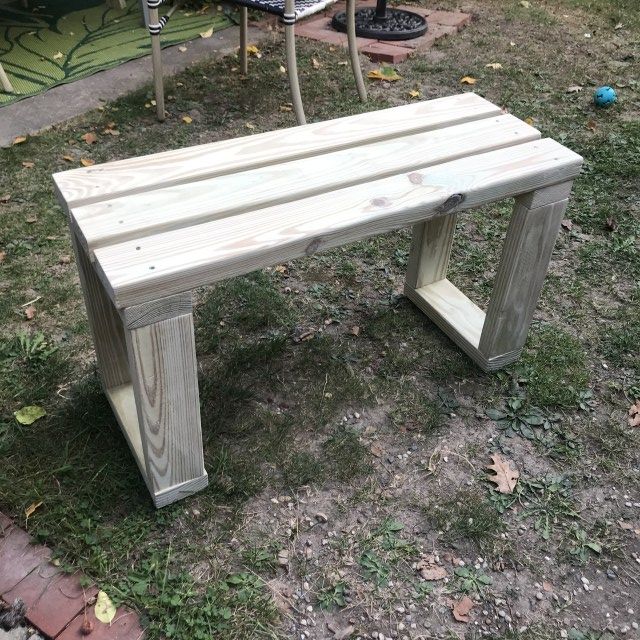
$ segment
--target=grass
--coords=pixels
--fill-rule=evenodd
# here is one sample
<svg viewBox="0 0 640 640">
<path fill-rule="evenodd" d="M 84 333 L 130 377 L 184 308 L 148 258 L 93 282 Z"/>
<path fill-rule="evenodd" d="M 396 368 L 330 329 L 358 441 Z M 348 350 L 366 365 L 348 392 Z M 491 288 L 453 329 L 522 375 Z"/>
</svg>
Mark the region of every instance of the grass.
<svg viewBox="0 0 640 640">
<path fill-rule="evenodd" d="M 471 0 L 477 19 L 462 33 L 397 67 L 403 79 L 388 87 L 370 82 L 371 102 L 357 103 L 342 50 L 301 40 L 299 64 L 309 120 L 314 121 L 407 102 L 414 87 L 427 99 L 460 92 L 462 75 L 477 77 L 475 90 L 586 157 L 566 215 L 574 225 L 562 230 L 522 360 L 497 375 L 483 374 L 400 294 L 411 237 L 403 230 L 231 280 L 197 292 L 195 317 L 205 458 L 210 484 L 203 493 L 157 512 L 151 508 L 148 495 L 99 386 L 63 213 L 53 197 L 49 176 L 88 157 L 98 162 L 293 125 L 291 113 L 279 109 L 288 99 L 280 42 L 264 42 L 246 80 L 238 77 L 236 58 L 198 63 L 168 83 L 170 117 L 162 126 L 144 105 L 151 93 L 147 88 L 0 152 L 1 195 L 0 265 L 0 508 L 54 550 L 64 569 L 83 571 L 117 600 L 139 610 L 152 638 L 299 638 L 300 605 L 320 606 L 343 627 L 353 618 L 357 634 L 399 633 L 397 606 L 415 604 L 414 622 L 442 622 L 441 638 L 469 630 L 452 620 L 443 583 L 422 582 L 412 565 L 425 554 L 438 553 L 456 590 L 465 585 L 485 603 L 494 594 L 517 608 L 507 573 L 496 568 L 513 562 L 522 588 L 534 592 L 542 570 L 558 589 L 572 590 L 571 565 L 606 568 L 613 562 L 630 571 L 629 598 L 639 598 L 631 554 L 634 536 L 617 523 L 631 523 L 633 511 L 624 506 L 637 483 L 638 433 L 627 426 L 627 407 L 639 396 L 637 286 L 640 275 L 637 188 L 640 147 L 637 80 L 631 67 L 640 24 L 633 0 L 568 0 L 530 3 Z M 450 267 L 450 279 L 480 305 L 487 303 L 511 206 L 509 201 L 460 215 Z M 486 636 L 498 639 L 548 640 L 573 627 L 588 640 L 599 637 L 601 602 L 585 611 L 571 605 L 543 616 L 534 612 L 526 632 L 478 622 Z M 500 451 L 522 473 L 516 495 L 497 495 L 484 480 L 484 467 Z M 594 110 L 588 97 L 595 84 L 614 83 L 621 99 L 611 110 Z M 13 412 L 36 403 L 48 414 L 30 426 L 17 424 Z M 505 412 L 516 426 L 509 439 L 485 413 L 493 408 Z M 444 556 L 464 559 L 470 575 L 456 575 Z M 440 451 L 437 472 L 427 469 L 432 452 Z M 27 321 L 23 305 L 34 300 L 35 318 Z M 81 136 L 95 131 L 99 143 L 88 146 Z M 26 521 L 25 508 L 42 500 L 42 504 Z M 287 570 L 278 561 L 281 551 L 290 553 Z M 437 8 L 460 8 L 454 0 L 443 0 Z M 578 83 L 585 91 L 567 94 L 566 88 Z M 120 135 L 103 134 L 109 122 Z M 514 534 L 523 523 L 528 527 L 525 537 Z M 190 126 L 180 116 L 193 113 Z"/>
</svg>

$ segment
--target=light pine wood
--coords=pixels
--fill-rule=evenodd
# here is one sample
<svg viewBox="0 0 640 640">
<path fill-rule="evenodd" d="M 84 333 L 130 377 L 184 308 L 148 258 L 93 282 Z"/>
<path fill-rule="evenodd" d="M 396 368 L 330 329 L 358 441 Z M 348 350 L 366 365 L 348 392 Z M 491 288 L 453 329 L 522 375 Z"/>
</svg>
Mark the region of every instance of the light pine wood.
<svg viewBox="0 0 640 640">
<path fill-rule="evenodd" d="M 471 92 L 456 96 L 415 103 L 378 111 L 276 131 L 124 160 L 54 174 L 54 180 L 59 191 L 69 207 L 180 184 L 191 183 L 218 175 L 226 174 L 378 141 L 500 115 L 501 109 Z"/>
<path fill-rule="evenodd" d="M 162 503 L 172 497 L 176 499 L 195 487 L 200 488 L 206 484 L 203 456 L 195 347 L 192 315 L 188 313 L 137 328 L 125 330 L 140 433 L 146 466 L 146 479 L 157 505 L 162 496 Z"/>
<path fill-rule="evenodd" d="M 89 324 L 93 339 L 97 362 L 102 383 L 105 389 L 119 386 L 130 381 L 123 326 L 118 313 L 109 298 L 106 294 L 104 288 L 84 251 L 79 245 L 72 232 L 71 238 L 74 251 Z"/>
<path fill-rule="evenodd" d="M 270 265 L 413 224 L 454 210 L 460 211 L 542 187 L 548 183 L 570 179 L 579 173 L 582 158 L 551 140 L 547 139 L 449 162 L 423 171 L 413 172 L 216 221 L 159 234 L 146 240 L 144 249 L 139 251 L 140 241 L 129 241 L 95 250 L 96 268 L 117 307 L 124 307 L 181 292 Z"/>
<path fill-rule="evenodd" d="M 191 291 L 187 292 L 122 309 L 121 314 L 124 326 L 128 329 L 133 329 L 138 328 L 180 315 L 191 313 L 192 307 L 192 296 Z"/>
<path fill-rule="evenodd" d="M 555 203 L 569 198 L 572 189 L 573 181 L 567 181 L 544 188 L 538 189 L 527 194 L 523 194 L 519 196 L 519 204 L 530 209 L 534 209 L 549 204 Z"/>
<path fill-rule="evenodd" d="M 413 226 L 411 249 L 407 266 L 406 284 L 413 289 L 419 289 L 425 286 L 444 279 L 447 272 L 457 218 L 457 214 L 453 213 L 441 216 Z"/>
<path fill-rule="evenodd" d="M 568 200 L 548 204 L 531 210 L 523 205 L 521 199 L 517 199 L 505 240 L 501 259 L 496 276 L 479 347 L 487 360 L 506 354 L 514 354 L 514 360 L 524 345 L 551 255 L 566 208 Z"/>
<path fill-rule="evenodd" d="M 73 208 L 72 217 L 77 224 L 78 236 L 89 253 L 102 246 L 221 218 L 342 188 L 490 151 L 537 140 L 540 133 L 509 114 L 460 125 L 324 154 L 200 181 Z"/>
<path fill-rule="evenodd" d="M 473 359 L 477 361 L 479 354 L 478 347 L 485 317 L 485 313 L 447 279 L 442 279 L 417 289 L 405 285 L 405 295 L 417 306 L 447 335 Z"/>
</svg>

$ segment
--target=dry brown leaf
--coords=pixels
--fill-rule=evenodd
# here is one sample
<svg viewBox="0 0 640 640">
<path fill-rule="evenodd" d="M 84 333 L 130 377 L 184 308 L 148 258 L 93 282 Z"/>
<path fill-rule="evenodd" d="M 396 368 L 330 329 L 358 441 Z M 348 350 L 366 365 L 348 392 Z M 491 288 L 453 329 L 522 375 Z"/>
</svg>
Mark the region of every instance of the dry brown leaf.
<svg viewBox="0 0 640 640">
<path fill-rule="evenodd" d="M 186 115 L 185 115 L 183 116 L 182 117 L 182 121 L 186 124 L 190 124 L 194 121 L 193 120 L 190 116 Z"/>
<path fill-rule="evenodd" d="M 316 68 L 316 70 L 321 68 L 321 64 L 315 57 L 313 58 L 312 59 L 312 65 L 315 70 Z"/>
<path fill-rule="evenodd" d="M 15 145 L 20 144 L 26 142 L 27 138 L 26 136 L 18 136 L 13 139 L 12 144 Z"/>
<path fill-rule="evenodd" d="M 543 581 L 542 585 L 545 592 L 553 592 L 553 586 L 550 582 L 546 581 Z"/>
<path fill-rule="evenodd" d="M 34 167 L 35 165 L 35 163 L 30 161 L 23 161 L 22 164 L 23 168 L 25 168 L 29 169 Z"/>
<path fill-rule="evenodd" d="M 495 62 L 491 63 L 489 63 L 485 65 L 486 68 L 490 68 L 494 70 L 502 69 L 503 68 L 501 63 Z"/>
<path fill-rule="evenodd" d="M 571 85 L 573 86 L 569 86 L 566 90 L 567 93 L 575 93 L 580 92 L 583 90 L 583 86 L 579 85 Z"/>
<path fill-rule="evenodd" d="M 628 411 L 628 422 L 629 426 L 634 427 L 640 427 L 640 400 L 638 400 L 632 405 L 631 405 Z"/>
<path fill-rule="evenodd" d="M 569 219 L 563 219 L 561 223 L 562 228 L 567 229 L 565 230 L 570 231 L 572 230 L 573 224 L 571 220 Z"/>
<path fill-rule="evenodd" d="M 24 309 L 25 318 L 30 321 L 31 320 L 35 317 L 36 313 L 36 309 L 33 305 L 29 305 Z"/>
<path fill-rule="evenodd" d="M 279 108 L 281 112 L 290 112 L 294 109 L 288 104 L 284 104 L 286 105 L 281 105 Z"/>
<path fill-rule="evenodd" d="M 213 34 L 213 27 L 211 27 L 211 28 L 204 32 L 202 32 L 199 34 L 201 38 L 210 38 Z"/>
<path fill-rule="evenodd" d="M 63 58 L 64 56 L 64 55 L 61 51 L 57 51 L 53 56 L 53 60 L 58 60 Z"/>
<path fill-rule="evenodd" d="M 183 45 L 182 45 L 178 47 L 178 50 L 183 53 L 187 51 L 187 47 Z"/>
<path fill-rule="evenodd" d="M 477 83 L 477 79 L 474 78 L 470 76 L 465 76 L 460 79 L 460 83 L 469 85 L 473 85 Z"/>
<path fill-rule="evenodd" d="M 43 503 L 43 501 L 38 501 L 40 502 L 35 502 L 28 506 L 25 510 L 25 517 L 28 519 Z"/>
<path fill-rule="evenodd" d="M 585 126 L 586 126 L 587 129 L 593 132 L 595 132 L 597 128 L 597 124 L 596 121 L 592 120 L 588 120 Z"/>
<path fill-rule="evenodd" d="M 246 47 L 246 49 L 247 53 L 259 59 L 260 58 L 262 57 L 262 53 L 256 45 L 250 45 Z"/>
<path fill-rule="evenodd" d="M 286 273 L 287 269 L 288 268 L 284 265 L 276 265 L 278 266 L 274 267 L 274 271 L 275 271 L 282 274 Z"/>
<path fill-rule="evenodd" d="M 410 91 L 409 90 L 408 95 L 412 98 L 418 98 L 421 96 L 421 92 L 419 90 L 415 89 Z"/>
<path fill-rule="evenodd" d="M 85 143 L 90 145 L 96 143 L 98 139 L 96 134 L 93 132 L 88 132 L 81 136 L 81 139 L 85 141 Z"/>
<path fill-rule="evenodd" d="M 529 117 L 525 118 L 524 122 L 529 125 L 532 126 L 534 125 L 534 120 L 532 117 Z"/>
<path fill-rule="evenodd" d="M 373 442 L 370 447 L 370 451 L 374 456 L 379 458 L 383 455 L 384 451 L 380 443 L 378 442 Z"/>
<path fill-rule="evenodd" d="M 340 627 L 327 621 L 327 626 L 328 630 L 334 633 L 333 640 L 346 640 L 352 636 L 355 632 L 355 627 L 350 624 L 345 627 Z"/>
<path fill-rule="evenodd" d="M 254 124 L 250 123 L 245 123 L 245 127 L 252 130 L 256 128 Z"/>
<path fill-rule="evenodd" d="M 417 563 L 416 568 L 425 580 L 434 581 L 442 580 L 448 576 L 447 572 L 445 568 L 437 564 L 432 554 L 424 557 Z"/>
<path fill-rule="evenodd" d="M 455 602 L 452 608 L 452 612 L 455 619 L 460 622 L 469 623 L 469 611 L 473 608 L 474 604 L 473 600 L 467 596 L 464 596 L 463 598 Z"/>
<path fill-rule="evenodd" d="M 73 156 L 69 155 L 65 155 L 61 157 L 66 161 L 69 162 L 73 162 L 74 160 Z"/>
<path fill-rule="evenodd" d="M 519 471 L 511 466 L 511 462 L 505 459 L 499 454 L 491 454 L 493 465 L 487 465 L 487 469 L 495 472 L 495 476 L 489 476 L 489 480 L 497 485 L 498 492 L 506 494 L 511 494 L 516 486 L 519 476 Z"/>
<path fill-rule="evenodd" d="M 71 260 L 71 259 L 70 255 L 61 255 L 59 259 L 59 264 L 70 264 Z"/>
<path fill-rule="evenodd" d="M 0 263 L 1 263 L 5 260 L 6 256 L 6 252 L 2 251 L 0 251 Z"/>
<path fill-rule="evenodd" d="M 95 163 L 95 161 L 91 159 L 87 158 L 82 158 L 81 157 L 80 162 L 84 167 L 88 167 L 94 165 Z"/>
<path fill-rule="evenodd" d="M 350 328 L 350 333 L 355 336 L 359 336 L 360 332 L 360 327 L 356 325 L 355 325 Z"/>
</svg>

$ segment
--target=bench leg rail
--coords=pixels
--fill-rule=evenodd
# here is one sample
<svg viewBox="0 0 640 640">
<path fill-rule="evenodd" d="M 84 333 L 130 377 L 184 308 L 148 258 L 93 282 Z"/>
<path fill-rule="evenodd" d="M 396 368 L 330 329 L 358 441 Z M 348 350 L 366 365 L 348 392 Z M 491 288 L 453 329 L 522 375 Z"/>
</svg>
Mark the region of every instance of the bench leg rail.
<svg viewBox="0 0 640 640">
<path fill-rule="evenodd" d="M 486 314 L 447 279 L 446 275 L 455 227 L 456 214 L 449 214 L 415 225 L 405 284 L 405 294 L 438 326 L 485 371 L 498 370 L 518 359 L 524 346 L 571 190 L 571 181 L 538 190 L 517 197 L 504 243 L 502 255 Z"/>
</svg>

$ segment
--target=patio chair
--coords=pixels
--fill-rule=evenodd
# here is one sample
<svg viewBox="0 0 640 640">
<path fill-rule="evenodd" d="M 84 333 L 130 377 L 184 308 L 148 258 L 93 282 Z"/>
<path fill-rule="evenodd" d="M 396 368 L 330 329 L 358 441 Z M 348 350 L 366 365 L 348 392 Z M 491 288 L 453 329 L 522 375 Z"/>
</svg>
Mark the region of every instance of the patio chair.
<svg viewBox="0 0 640 640">
<path fill-rule="evenodd" d="M 298 20 L 320 12 L 338 0 L 232 0 L 240 6 L 240 60 L 242 73 L 246 74 L 248 70 L 247 36 L 248 24 L 248 8 L 257 10 L 279 16 L 284 25 L 286 53 L 286 64 L 294 111 L 299 125 L 306 122 L 299 84 L 296 59 L 294 25 Z M 158 9 L 164 0 L 147 0 L 149 11 L 149 30 L 152 42 L 152 56 L 157 114 L 160 121 L 165 120 L 160 38 L 160 33 L 179 4 L 174 4 L 165 16 L 159 17 Z M 347 0 L 347 37 L 351 66 L 360 99 L 364 102 L 367 97 L 358 55 L 355 30 L 355 0 Z"/>
</svg>

